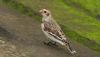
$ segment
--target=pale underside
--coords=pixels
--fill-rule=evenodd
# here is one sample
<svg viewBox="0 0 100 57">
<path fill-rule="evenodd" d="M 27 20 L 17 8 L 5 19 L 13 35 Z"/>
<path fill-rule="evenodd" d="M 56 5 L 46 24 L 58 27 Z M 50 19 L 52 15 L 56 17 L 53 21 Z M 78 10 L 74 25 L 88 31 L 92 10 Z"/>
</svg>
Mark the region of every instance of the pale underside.
<svg viewBox="0 0 100 57">
<path fill-rule="evenodd" d="M 51 40 L 56 42 L 62 45 L 66 45 L 68 42 L 68 41 L 65 36 L 63 32 L 59 26 L 55 21 L 51 19 L 52 20 L 46 21 L 44 20 L 42 24 L 41 25 L 43 33 L 47 36 L 47 38 L 51 39 Z"/>
</svg>

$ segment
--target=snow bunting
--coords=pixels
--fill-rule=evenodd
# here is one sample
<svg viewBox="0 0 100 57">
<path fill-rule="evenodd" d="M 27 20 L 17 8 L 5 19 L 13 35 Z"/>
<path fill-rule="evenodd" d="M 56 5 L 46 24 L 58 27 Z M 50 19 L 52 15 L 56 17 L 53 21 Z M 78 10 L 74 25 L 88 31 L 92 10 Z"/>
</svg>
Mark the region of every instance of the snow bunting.
<svg viewBox="0 0 100 57">
<path fill-rule="evenodd" d="M 72 47 L 70 45 L 68 40 L 65 36 L 65 35 L 58 24 L 56 23 L 52 16 L 50 11 L 46 9 L 41 9 L 43 10 L 40 10 L 41 15 L 43 16 L 41 26 L 43 33 L 51 40 L 56 43 L 58 43 L 62 45 L 63 46 L 67 47 L 67 48 L 71 53 L 72 54 L 76 53 L 76 51 L 72 49 Z M 50 43 L 52 42 L 47 42 Z"/>
</svg>

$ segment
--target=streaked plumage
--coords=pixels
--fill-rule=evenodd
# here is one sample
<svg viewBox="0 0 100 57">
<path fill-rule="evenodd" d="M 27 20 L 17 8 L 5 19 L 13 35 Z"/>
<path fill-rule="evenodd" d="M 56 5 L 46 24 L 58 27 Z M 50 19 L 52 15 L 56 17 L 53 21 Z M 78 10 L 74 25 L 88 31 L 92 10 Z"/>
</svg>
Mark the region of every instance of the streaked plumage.
<svg viewBox="0 0 100 57">
<path fill-rule="evenodd" d="M 65 36 L 65 35 L 59 26 L 52 17 L 51 14 L 51 12 L 50 11 L 46 9 L 41 9 L 43 10 L 40 10 L 42 17 L 43 15 L 42 21 L 42 25 L 41 23 L 42 30 L 47 37 L 53 41 L 58 43 L 62 45 L 67 47 L 67 49 L 73 54 L 77 52 L 75 51 L 71 48 L 69 43 L 66 37 Z"/>
</svg>

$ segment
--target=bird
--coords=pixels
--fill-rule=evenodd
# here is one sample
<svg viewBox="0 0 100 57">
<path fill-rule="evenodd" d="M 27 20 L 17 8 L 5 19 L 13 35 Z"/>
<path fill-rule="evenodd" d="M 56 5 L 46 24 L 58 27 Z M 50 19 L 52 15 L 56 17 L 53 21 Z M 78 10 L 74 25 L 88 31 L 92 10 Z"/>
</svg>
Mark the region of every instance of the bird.
<svg viewBox="0 0 100 57">
<path fill-rule="evenodd" d="M 47 38 L 51 40 L 51 42 L 50 40 L 47 44 L 53 43 L 52 44 L 56 45 L 56 43 L 58 43 L 67 48 L 71 54 L 75 54 L 77 52 L 71 47 L 70 43 L 66 37 L 64 33 L 60 27 L 57 23 L 52 16 L 51 12 L 47 9 L 43 9 L 39 10 L 39 11 L 42 16 L 42 19 L 41 28 L 43 32 L 47 37 Z"/>
</svg>

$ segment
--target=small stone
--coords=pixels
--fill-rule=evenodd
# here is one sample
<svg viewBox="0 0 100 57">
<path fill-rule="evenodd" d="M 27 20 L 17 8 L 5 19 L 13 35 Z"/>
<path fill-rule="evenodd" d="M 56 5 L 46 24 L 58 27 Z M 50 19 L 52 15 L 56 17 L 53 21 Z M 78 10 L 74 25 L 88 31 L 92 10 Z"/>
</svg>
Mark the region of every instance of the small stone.
<svg viewBox="0 0 100 57">
<path fill-rule="evenodd" d="M 12 45 L 11 46 L 12 49 L 16 49 L 16 46 Z"/>
<path fill-rule="evenodd" d="M 25 57 L 27 55 L 24 53 L 20 54 Z"/>
<path fill-rule="evenodd" d="M 5 42 L 6 41 L 0 40 L 0 43 L 4 44 Z"/>
</svg>

